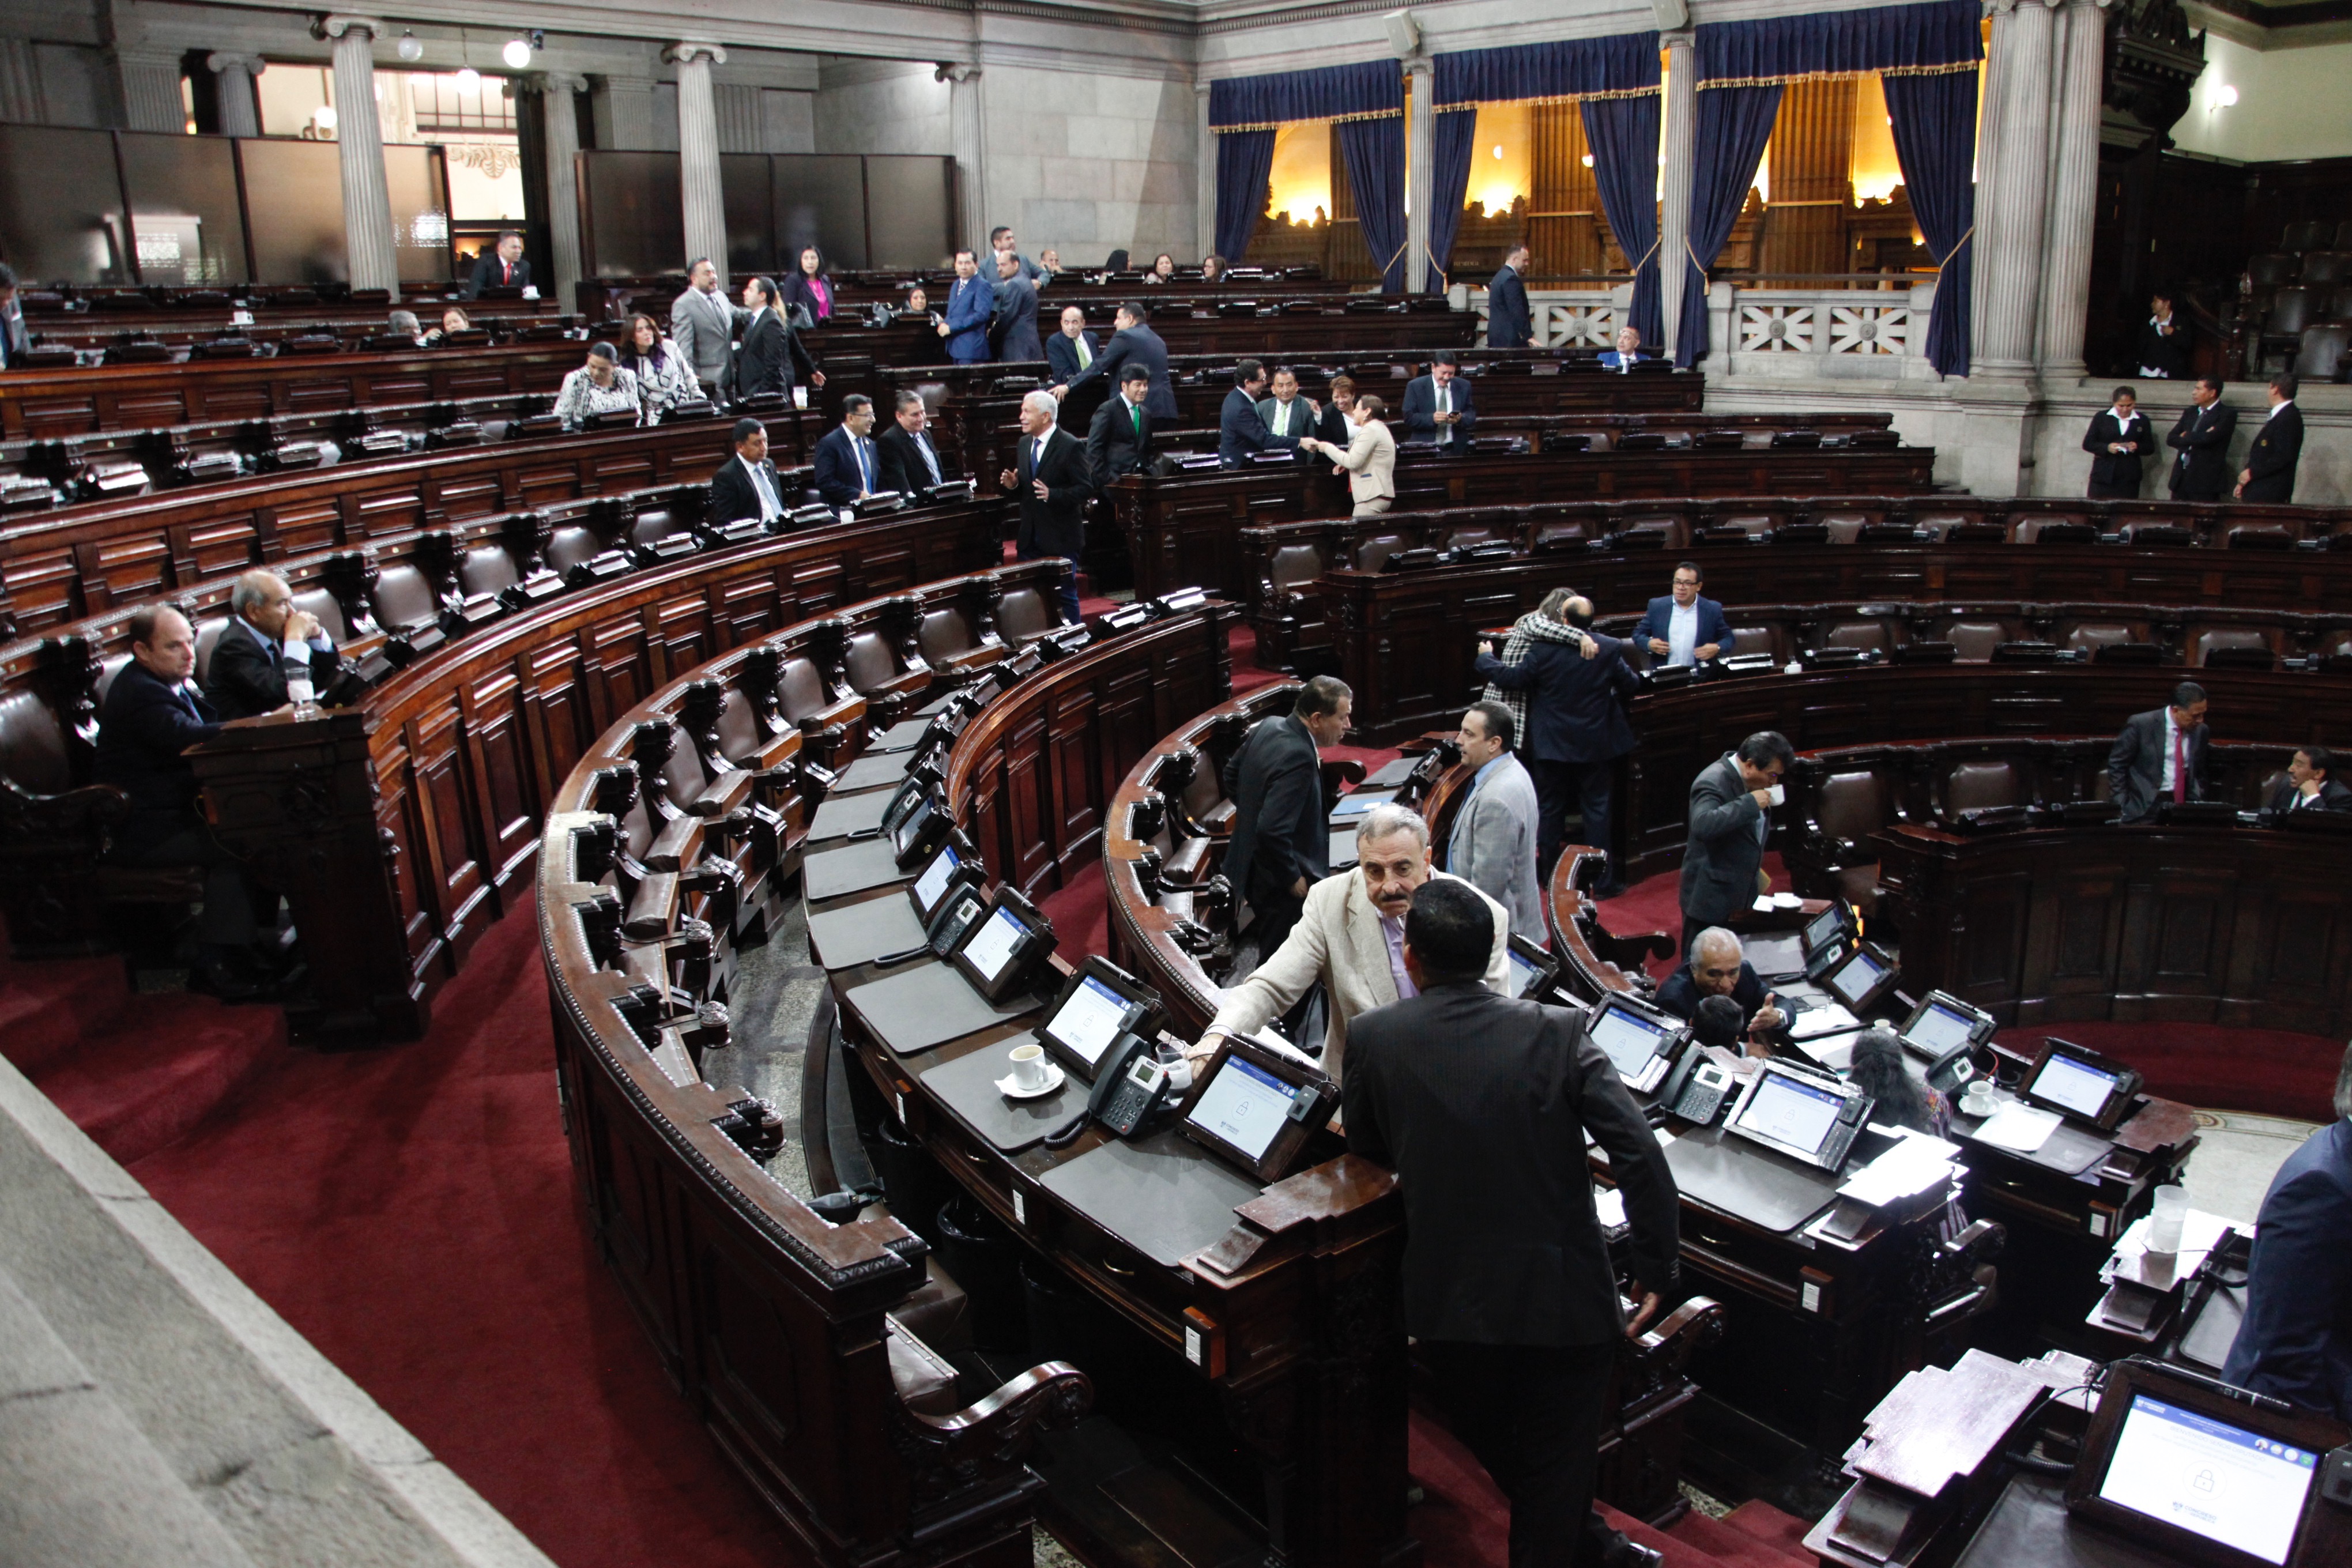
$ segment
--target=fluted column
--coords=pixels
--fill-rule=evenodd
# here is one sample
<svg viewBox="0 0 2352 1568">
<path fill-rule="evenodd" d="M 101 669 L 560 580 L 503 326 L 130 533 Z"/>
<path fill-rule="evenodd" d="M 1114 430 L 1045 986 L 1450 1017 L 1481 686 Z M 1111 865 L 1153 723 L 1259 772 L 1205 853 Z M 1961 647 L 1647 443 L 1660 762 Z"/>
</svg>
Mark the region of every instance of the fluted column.
<svg viewBox="0 0 2352 1568">
<path fill-rule="evenodd" d="M 2068 0 L 2059 17 L 2062 37 L 2053 163 L 2043 245 L 2044 257 L 2037 355 L 2044 376 L 2079 379 L 2088 373 L 2082 354 L 2086 324 L 2096 198 L 2102 103 L 2105 9 L 2111 0 Z"/>
<path fill-rule="evenodd" d="M 579 151 L 575 93 L 583 84 L 581 78 L 545 71 L 525 78 L 526 86 L 542 95 L 541 145 L 545 163 L 544 173 L 554 299 L 567 303 L 576 299 L 576 286 L 583 272 L 577 194 L 576 155 Z"/>
<path fill-rule="evenodd" d="M 332 41 L 332 68 L 350 282 L 353 289 L 385 289 L 397 300 L 399 280 L 380 121 L 378 117 L 372 46 L 385 26 L 372 18 L 331 14 L 313 25 L 316 35 Z"/>
<path fill-rule="evenodd" d="M 1972 375 L 1991 380 L 2019 380 L 2032 373 L 2037 345 L 2050 159 L 2053 64 L 2056 19 L 2047 0 L 1992 0 L 1996 97 L 1987 95 L 1987 118 L 1994 126 L 1990 158 L 1981 159 L 1977 209 L 1975 297 L 1979 304 Z"/>
<path fill-rule="evenodd" d="M 1204 257 L 1215 249 L 1217 195 L 1217 139 L 1211 128 L 1210 113 L 1211 84 L 1205 81 L 1195 83 L 1197 135 L 1196 226 L 1198 253 Z"/>
<path fill-rule="evenodd" d="M 184 132 L 188 116 L 183 96 L 180 56 L 173 52 L 117 47 L 111 53 L 122 105 L 125 130 L 177 134 Z"/>
<path fill-rule="evenodd" d="M 1662 35 L 1667 56 L 1663 121 L 1659 259 L 1665 353 L 1672 353 L 1676 344 L 1685 272 L 1690 204 L 1694 180 L 1696 99 L 1695 34 L 1687 29 Z"/>
<path fill-rule="evenodd" d="M 260 134 L 256 79 L 266 67 L 262 57 L 235 53 L 214 53 L 207 58 L 206 66 L 218 77 L 217 92 L 220 133 L 233 137 L 255 137 Z"/>
<path fill-rule="evenodd" d="M 1405 289 L 1417 294 L 1427 288 L 1431 266 L 1429 248 L 1431 210 L 1433 200 L 1433 63 L 1427 56 L 1418 56 L 1405 61 L 1409 83 L 1407 104 L 1407 216 Z"/>
<path fill-rule="evenodd" d="M 14 123 L 39 124 L 47 121 L 46 103 L 31 41 L 21 39 L 0 39 L 0 120 Z"/>
<path fill-rule="evenodd" d="M 710 43 L 686 42 L 672 46 L 664 54 L 677 68 L 677 112 L 685 258 L 710 257 L 723 285 L 728 281 L 727 241 L 717 120 L 710 66 L 726 58 L 723 48 Z"/>
<path fill-rule="evenodd" d="M 986 236 L 992 226 L 987 205 L 982 68 L 977 65 L 957 62 L 941 67 L 941 75 L 950 85 L 950 110 L 951 151 L 957 169 L 959 232 L 953 245 L 976 248 L 982 256 L 987 255 Z"/>
</svg>

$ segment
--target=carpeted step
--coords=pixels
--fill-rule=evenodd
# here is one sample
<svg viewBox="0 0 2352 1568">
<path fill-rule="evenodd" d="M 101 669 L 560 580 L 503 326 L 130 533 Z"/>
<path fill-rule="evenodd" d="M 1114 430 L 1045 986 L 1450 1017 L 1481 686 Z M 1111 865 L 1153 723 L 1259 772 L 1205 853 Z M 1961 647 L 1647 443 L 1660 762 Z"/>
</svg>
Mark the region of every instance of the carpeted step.
<svg viewBox="0 0 2352 1568">
<path fill-rule="evenodd" d="M 1693 1508 L 1663 1534 L 1663 1542 L 1677 1542 L 1690 1552 L 1724 1568 L 1816 1568 L 1813 1555 L 1800 1549 L 1795 1555 L 1779 1540 L 1768 1540 L 1731 1524 L 1728 1519 L 1717 1521 Z M 1655 1532 L 1638 1526 L 1627 1532 L 1653 1546 L 1662 1544 Z M 1668 1551 L 1669 1568 L 1675 1563 L 1675 1552 Z M 1742 1508 L 1765 1507 L 1750 1502 Z M 1797 1527 L 1800 1540 L 1805 1527 Z"/>
<path fill-rule="evenodd" d="M 226 1006 L 208 998 L 173 994 L 129 997 L 109 1026 L 86 1037 L 47 1072 L 28 1075 L 49 1099 L 110 1154 L 127 1165 L 168 1145 L 190 1131 L 236 1095 L 287 1043 L 284 1012 L 270 1005 Z"/>
<path fill-rule="evenodd" d="M 130 995 L 124 963 L 118 955 L 33 962 L 9 962 L 0 971 L 0 1052 L 34 1080 L 72 1056 L 79 1041 L 111 1026 Z"/>
<path fill-rule="evenodd" d="M 1814 1527 L 1810 1522 L 1789 1514 L 1759 1499 L 1749 1500 L 1732 1510 L 1720 1522 L 1739 1531 L 1777 1550 L 1806 1568 L 1812 1568 L 1816 1557 L 1802 1545 L 1805 1535 Z"/>
</svg>

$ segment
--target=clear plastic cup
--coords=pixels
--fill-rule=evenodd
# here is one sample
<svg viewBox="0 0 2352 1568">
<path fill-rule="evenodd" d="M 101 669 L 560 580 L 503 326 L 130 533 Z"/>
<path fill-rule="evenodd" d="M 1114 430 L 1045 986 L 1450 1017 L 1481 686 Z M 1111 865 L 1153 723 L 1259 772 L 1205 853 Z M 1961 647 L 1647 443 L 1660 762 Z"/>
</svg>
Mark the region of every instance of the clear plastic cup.
<svg viewBox="0 0 2352 1568">
<path fill-rule="evenodd" d="M 2164 1185 L 2155 1190 L 2147 1236 L 2147 1250 L 2152 1253 L 2170 1255 L 2179 1253 L 2189 1206 L 2189 1194 L 2182 1185 Z"/>
</svg>

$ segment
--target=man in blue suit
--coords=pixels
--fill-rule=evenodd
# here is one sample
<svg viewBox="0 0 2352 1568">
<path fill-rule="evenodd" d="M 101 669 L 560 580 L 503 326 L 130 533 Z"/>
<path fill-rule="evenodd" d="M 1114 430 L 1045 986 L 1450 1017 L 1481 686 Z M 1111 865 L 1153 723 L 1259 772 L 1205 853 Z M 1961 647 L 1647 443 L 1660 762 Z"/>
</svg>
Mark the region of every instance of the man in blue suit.
<svg viewBox="0 0 2352 1568">
<path fill-rule="evenodd" d="M 989 330 L 994 314 L 996 295 L 993 283 L 980 277 L 973 252 L 964 249 L 957 251 L 954 260 L 957 281 L 952 286 L 939 331 L 946 339 L 950 359 L 957 363 L 982 363 L 989 357 Z"/>
<path fill-rule="evenodd" d="M 1648 357 L 1638 353 L 1641 338 L 1638 329 L 1627 324 L 1618 331 L 1615 350 L 1602 353 L 1598 361 L 1604 369 L 1622 373 L 1626 372 Z"/>
<path fill-rule="evenodd" d="M 1487 347 L 1498 349 L 1519 349 L 1530 346 L 1533 335 L 1529 304 L 1524 278 L 1529 260 L 1529 248 L 1524 244 L 1513 247 L 1506 258 L 1505 264 L 1489 284 L 1487 294 L 1489 326 Z"/>
<path fill-rule="evenodd" d="M 1633 640 L 1650 654 L 1652 667 L 1704 664 L 1731 651 L 1734 637 L 1719 602 L 1700 596 L 1703 571 L 1696 563 L 1685 561 L 1675 567 L 1671 595 L 1651 599 Z"/>
<path fill-rule="evenodd" d="M 2260 1209 L 2249 1268 L 2246 1312 L 2221 1373 L 2230 1384 L 2343 1420 L 2352 1420 L 2352 1247 L 2346 1245 L 2352 1237 L 2352 1048 L 2347 1048 L 2333 1100 L 2337 1120 L 2315 1132 L 2281 1166 Z"/>
<path fill-rule="evenodd" d="M 1458 360 L 1448 352 L 1433 356 L 1430 374 L 1409 382 L 1402 402 L 1408 440 L 1434 441 L 1443 451 L 1454 453 L 1467 452 L 1470 430 L 1476 417 L 1470 384 L 1458 375 Z"/>
<path fill-rule="evenodd" d="M 1510 644 L 1523 656 L 1509 664 L 1484 650 L 1476 658 L 1475 670 L 1498 695 L 1519 694 L 1525 706 L 1523 756 L 1533 773 L 1538 793 L 1538 857 L 1539 879 L 1546 881 L 1565 841 L 1565 817 L 1570 799 L 1577 798 L 1583 819 L 1581 841 L 1603 851 L 1612 850 L 1612 798 L 1616 761 L 1633 750 L 1636 740 L 1622 703 L 1639 685 L 1625 658 L 1626 643 L 1591 632 L 1592 603 L 1567 589 L 1555 589 L 1537 613 L 1515 626 Z M 1613 858 L 1601 896 L 1612 897 L 1623 887 Z"/>
<path fill-rule="evenodd" d="M 1170 377 L 1168 349 L 1163 340 L 1146 324 L 1147 316 L 1143 306 L 1131 303 L 1119 306 L 1115 316 L 1117 330 L 1087 371 L 1052 390 L 1058 399 L 1097 377 L 1105 378 L 1108 387 L 1117 387 L 1122 381 L 1121 370 L 1129 363 L 1141 363 L 1149 373 L 1150 392 L 1144 405 L 1146 414 L 1160 428 L 1174 428 L 1181 418 Z"/>
<path fill-rule="evenodd" d="M 1086 315 L 1081 306 L 1066 306 L 1059 314 L 1060 330 L 1045 341 L 1045 353 L 1050 367 L 1050 381 L 1056 385 L 1066 384 L 1087 370 L 1102 350 L 1095 336 L 1086 329 Z"/>
<path fill-rule="evenodd" d="M 1243 468 L 1252 454 L 1267 449 L 1271 438 L 1258 409 L 1259 395 L 1266 386 L 1266 377 L 1260 361 L 1246 358 L 1236 364 L 1236 384 L 1230 389 L 1220 411 L 1219 459 L 1223 468 Z"/>
<path fill-rule="evenodd" d="M 837 508 L 848 507 L 881 489 L 879 454 L 870 434 L 876 418 L 870 398 L 855 394 L 845 396 L 843 423 L 818 441 L 813 454 L 814 482 L 826 504 Z"/>
</svg>

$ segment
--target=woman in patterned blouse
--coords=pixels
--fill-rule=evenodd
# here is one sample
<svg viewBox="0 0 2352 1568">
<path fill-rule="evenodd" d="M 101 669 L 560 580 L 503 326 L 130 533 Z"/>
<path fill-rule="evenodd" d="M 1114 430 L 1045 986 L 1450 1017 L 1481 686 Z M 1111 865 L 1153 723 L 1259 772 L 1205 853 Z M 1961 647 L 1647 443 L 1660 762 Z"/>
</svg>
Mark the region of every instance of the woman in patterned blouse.
<svg viewBox="0 0 2352 1568">
<path fill-rule="evenodd" d="M 636 376 L 648 416 L 656 420 L 680 403 L 703 396 L 698 378 L 673 341 L 663 338 L 653 317 L 639 312 L 630 318 L 619 366 Z"/>
<path fill-rule="evenodd" d="M 644 423 L 646 407 L 642 387 L 635 374 L 617 365 L 615 351 L 610 343 L 600 342 L 591 344 L 586 363 L 565 376 L 553 410 L 566 429 L 578 429 L 591 416 L 615 412 L 629 412 L 636 416 L 635 423 Z"/>
</svg>

